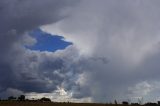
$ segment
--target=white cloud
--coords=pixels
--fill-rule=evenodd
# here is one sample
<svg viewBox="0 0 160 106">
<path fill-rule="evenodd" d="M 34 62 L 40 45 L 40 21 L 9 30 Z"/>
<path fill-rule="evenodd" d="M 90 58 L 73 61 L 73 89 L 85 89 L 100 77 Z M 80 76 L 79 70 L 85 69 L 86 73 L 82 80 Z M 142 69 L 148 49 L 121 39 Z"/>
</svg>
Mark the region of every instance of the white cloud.
<svg viewBox="0 0 160 106">
<path fill-rule="evenodd" d="M 36 92 L 28 93 L 26 94 L 26 98 L 31 99 L 35 98 L 33 99 L 39 99 L 43 97 L 45 97 L 49 98 L 53 101 L 58 102 L 74 102 L 83 103 L 83 102 L 87 103 L 88 101 L 88 103 L 92 102 L 92 99 L 90 97 L 82 98 L 78 98 L 80 99 L 74 98 L 72 97 L 72 93 L 70 92 L 66 92 L 63 88 L 59 88 L 58 86 L 57 90 L 54 91 L 50 93 L 34 93 Z"/>
<path fill-rule="evenodd" d="M 128 89 L 132 96 L 132 97 L 136 96 L 137 97 L 143 97 L 150 93 L 153 89 L 152 84 L 151 86 L 148 82 L 144 81 L 145 82 L 141 82 L 132 87 L 129 87 Z"/>
</svg>

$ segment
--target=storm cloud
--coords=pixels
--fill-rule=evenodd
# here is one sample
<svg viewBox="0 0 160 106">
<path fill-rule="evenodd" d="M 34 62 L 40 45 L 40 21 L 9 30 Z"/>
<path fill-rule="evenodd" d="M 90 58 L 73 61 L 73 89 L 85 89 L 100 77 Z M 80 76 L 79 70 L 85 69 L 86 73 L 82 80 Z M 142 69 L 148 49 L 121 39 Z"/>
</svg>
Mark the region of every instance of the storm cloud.
<svg viewBox="0 0 160 106">
<path fill-rule="evenodd" d="M 132 100 L 143 97 L 145 101 L 153 101 L 159 99 L 158 93 L 160 88 L 159 77 L 159 71 L 160 67 L 159 65 L 160 59 L 159 57 L 160 53 L 159 49 L 160 33 L 159 29 L 160 25 L 159 21 L 160 17 L 159 10 L 160 1 L 154 0 L 133 0 L 135 1 L 127 0 L 77 0 L 33 0 L 2 0 L 0 3 L 0 46 L 1 50 L 0 55 L 0 96 L 4 98 L 12 95 L 16 96 L 21 94 L 25 94 L 30 98 L 34 97 L 51 96 L 52 94 L 52 100 L 60 101 L 60 97 L 62 97 L 66 100 L 83 102 L 86 100 L 89 102 L 109 102 L 116 99 L 119 101 L 131 99 Z M 45 32 L 55 35 L 55 34 L 63 36 L 65 40 L 74 43 L 63 50 L 58 50 L 54 52 L 40 51 L 36 51 L 25 48 L 25 45 L 34 45 L 37 40 L 29 36 L 29 32 L 37 28 L 40 28 Z"/>
<path fill-rule="evenodd" d="M 34 0 L 36 1 L 28 0 L 2 0 L 0 3 L 0 24 L 1 22 L 0 29 L 0 46 L 1 50 L 0 55 L 0 76 L 1 74 L 0 81 L 0 94 L 1 98 L 5 98 L 11 95 L 17 96 L 24 93 L 31 92 L 40 92 L 38 93 L 46 92 L 50 92 L 56 90 L 58 85 L 59 87 L 63 81 L 68 79 L 69 75 L 65 77 L 66 72 L 65 68 L 67 66 L 63 65 L 66 63 L 63 59 L 61 55 L 57 53 L 47 52 L 33 51 L 25 48 L 25 45 L 34 45 L 37 40 L 29 36 L 29 32 L 43 25 L 57 22 L 62 19 L 68 16 L 68 11 L 69 12 L 71 8 L 75 3 L 73 0 L 66 1 L 52 0 Z M 64 55 L 68 55 L 66 52 Z"/>
<path fill-rule="evenodd" d="M 160 67 L 158 65 L 160 61 L 159 56 L 160 53 L 159 48 L 159 40 L 160 42 L 159 33 L 160 35 L 159 27 L 160 25 L 159 20 L 160 16 L 159 12 L 160 8 L 160 2 L 155 0 L 150 1 L 148 0 L 133 0 L 135 1 L 127 0 L 100 0 L 102 1 L 94 0 L 90 1 L 82 0 L 81 1 L 78 6 L 77 6 L 71 11 L 72 15 L 54 24 L 45 25 L 41 27 L 46 32 L 59 34 L 64 36 L 66 40 L 71 41 L 75 45 L 83 59 L 81 58 L 84 64 L 82 64 L 83 69 L 79 83 L 80 86 L 79 89 L 81 96 L 86 95 L 86 94 L 93 98 L 93 101 L 100 102 L 113 101 L 115 98 L 119 101 L 126 100 L 130 99 L 131 100 L 137 101 L 137 98 L 143 97 L 145 101 L 155 101 L 159 98 L 158 94 L 159 90 L 159 71 Z M 100 56 L 100 60 L 94 59 L 92 58 L 99 58 Z M 107 62 L 100 61 L 104 59 Z"/>
</svg>

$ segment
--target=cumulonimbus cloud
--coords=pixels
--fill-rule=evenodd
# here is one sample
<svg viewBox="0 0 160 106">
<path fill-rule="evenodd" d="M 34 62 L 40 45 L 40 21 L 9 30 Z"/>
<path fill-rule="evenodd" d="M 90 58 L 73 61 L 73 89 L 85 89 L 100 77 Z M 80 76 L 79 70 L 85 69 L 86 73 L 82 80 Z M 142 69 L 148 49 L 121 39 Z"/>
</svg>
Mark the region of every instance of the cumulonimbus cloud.
<svg viewBox="0 0 160 106">
<path fill-rule="evenodd" d="M 134 89 L 137 84 L 145 82 L 151 85 L 155 81 L 159 81 L 159 78 L 157 76 L 159 73 L 159 68 L 160 68 L 158 64 L 160 60 L 158 55 L 160 54 L 159 47 L 159 40 L 160 42 L 159 33 L 160 35 L 159 26 L 160 26 L 159 19 L 160 16 L 158 12 L 160 10 L 159 6 L 160 2 L 159 1 L 139 0 L 132 1 L 124 0 L 119 1 L 117 0 L 100 0 L 102 1 L 93 0 L 91 1 L 81 0 L 81 3 L 77 6 L 71 11 L 72 15 L 56 23 L 43 26 L 41 28 L 45 31 L 62 35 L 68 40 L 72 42 L 78 49 L 80 54 L 85 58 L 82 65 L 85 75 L 85 79 L 83 83 L 80 87 L 81 94 L 83 95 L 84 89 L 88 92 L 87 94 L 94 98 L 95 101 L 104 101 L 102 102 L 113 100 L 117 98 L 120 99 L 130 98 L 129 94 L 132 86 L 132 96 L 136 96 L 134 93 L 136 89 Z M 107 60 L 106 64 L 102 63 L 99 61 L 91 61 L 89 57 L 96 57 L 98 56 L 103 57 Z M 139 95 L 144 96 L 147 101 L 149 93 L 158 92 L 152 89 L 154 91 L 145 93 L 145 95 Z M 150 86 L 151 89 L 154 86 Z"/>
<path fill-rule="evenodd" d="M 0 46 L 1 50 L 0 61 L 0 96 L 9 96 L 15 92 L 14 95 L 23 93 L 28 94 L 46 95 L 51 92 L 54 95 L 58 87 L 63 88 L 64 91 L 70 93 L 71 99 L 75 98 L 81 100 L 88 97 L 95 102 L 102 102 L 111 101 L 115 99 L 122 100 L 142 96 L 148 99 L 151 94 L 153 99 L 155 99 L 154 95 L 158 92 L 159 84 L 159 64 L 160 60 L 159 55 L 160 51 L 159 50 L 159 28 L 160 24 L 159 19 L 160 2 L 155 0 L 133 0 L 135 1 L 127 0 L 100 0 L 102 1 L 94 0 L 90 1 L 82 0 L 78 1 L 72 0 L 67 1 L 65 0 L 33 0 L 35 1 L 29 0 L 2 0 L 0 3 L 0 15 L 1 13 L 0 22 Z M 24 45 L 32 45 L 37 41 L 31 37 L 29 37 L 27 32 L 32 30 L 40 26 L 42 30 L 47 32 L 64 36 L 66 40 L 73 42 L 73 44 L 65 49 L 54 52 L 41 52 L 29 50 L 24 47 Z M 137 92 L 141 92 L 141 89 L 146 89 L 141 94 L 137 95 Z"/>
</svg>

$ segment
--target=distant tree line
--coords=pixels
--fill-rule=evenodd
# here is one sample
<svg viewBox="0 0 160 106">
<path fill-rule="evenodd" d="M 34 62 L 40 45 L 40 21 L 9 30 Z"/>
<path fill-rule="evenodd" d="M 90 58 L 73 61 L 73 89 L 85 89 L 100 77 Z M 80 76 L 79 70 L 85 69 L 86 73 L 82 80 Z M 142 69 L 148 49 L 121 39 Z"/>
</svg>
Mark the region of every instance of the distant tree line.
<svg viewBox="0 0 160 106">
<path fill-rule="evenodd" d="M 51 102 L 51 99 L 49 98 L 43 97 L 39 99 L 31 99 L 33 100 L 26 99 L 25 95 L 20 95 L 19 97 L 9 96 L 8 99 L 4 100 L 0 99 L 0 101 L 23 101 L 38 102 Z M 126 105 L 137 106 L 160 106 L 160 101 L 157 101 L 157 103 L 147 102 L 149 103 L 142 104 L 142 100 L 139 100 L 138 98 L 138 103 L 130 103 L 127 101 L 121 101 L 123 102 L 120 104 L 125 105 L 128 106 Z M 115 100 L 113 104 L 114 106 L 117 105 L 121 105 L 119 104 L 117 104 L 119 103 Z M 66 103 L 70 103 L 72 102 L 68 102 Z M 110 105 L 113 103 L 109 103 Z M 62 102 L 65 103 L 67 102 Z M 108 104 L 107 102 L 106 104 Z"/>
<path fill-rule="evenodd" d="M 150 102 L 143 104 L 145 106 L 160 106 L 160 101 L 157 101 L 157 103 Z M 130 104 L 126 101 L 123 101 L 122 104 L 125 105 L 132 105 L 134 106 L 143 105 L 140 103 L 130 103 Z"/>
<path fill-rule="evenodd" d="M 51 102 L 51 99 L 49 98 L 43 97 L 39 99 L 36 99 L 32 100 L 26 99 L 25 95 L 20 95 L 19 97 L 9 96 L 8 99 L 4 100 L 0 99 L 0 101 L 34 101 L 47 102 Z"/>
<path fill-rule="evenodd" d="M 107 104 L 116 106 L 117 105 L 123 104 L 121 105 L 126 106 L 130 106 L 128 105 L 133 106 L 160 106 L 160 101 L 157 101 L 157 103 L 151 102 L 143 103 L 145 104 L 142 103 L 143 99 L 138 99 L 138 102 L 136 103 L 131 103 L 127 101 L 123 101 L 120 103 L 118 103 L 116 99 L 113 104 L 112 102 L 110 103 L 105 103 Z"/>
<path fill-rule="evenodd" d="M 18 98 L 13 96 L 9 96 L 8 99 L 10 101 L 16 100 L 21 101 L 25 101 L 25 95 L 20 95 Z"/>
</svg>

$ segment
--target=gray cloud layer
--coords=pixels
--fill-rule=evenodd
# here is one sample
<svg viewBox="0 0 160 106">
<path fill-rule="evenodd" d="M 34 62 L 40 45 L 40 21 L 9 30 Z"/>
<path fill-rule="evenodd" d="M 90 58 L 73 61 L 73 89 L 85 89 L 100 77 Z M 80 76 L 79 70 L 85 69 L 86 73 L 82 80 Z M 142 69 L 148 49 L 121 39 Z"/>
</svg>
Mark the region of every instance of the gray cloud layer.
<svg viewBox="0 0 160 106">
<path fill-rule="evenodd" d="M 115 99 L 122 100 L 143 97 L 147 100 L 154 100 L 159 98 L 158 94 L 160 86 L 159 80 L 159 64 L 160 60 L 159 55 L 160 54 L 159 47 L 160 35 L 159 26 L 160 26 L 159 19 L 160 2 L 156 0 L 133 0 L 135 1 L 127 0 L 100 0 L 102 1 L 94 0 L 83 0 L 79 1 L 71 0 L 33 0 L 2 0 L 0 3 L 0 46 L 1 50 L 0 54 L 0 97 L 6 97 L 12 95 L 18 95 L 24 93 L 29 94 L 33 92 L 40 93 L 45 93 L 56 92 L 57 88 L 62 88 L 67 92 L 71 94 L 71 97 L 79 99 L 89 97 L 95 102 L 102 102 L 111 101 Z M 28 50 L 23 46 L 35 44 L 36 40 L 28 36 L 27 32 L 32 30 L 40 26 L 42 30 L 50 33 L 62 35 L 69 41 L 73 42 L 73 45 L 64 50 L 53 52 L 41 52 Z"/>
<path fill-rule="evenodd" d="M 27 32 L 39 27 L 39 26 L 51 23 L 54 23 L 68 16 L 68 12 L 70 11 L 72 5 L 75 4 L 73 0 L 66 0 L 68 1 L 63 0 L 59 1 L 60 0 L 33 0 L 35 1 L 29 0 L 1 0 L 0 3 L 0 46 L 1 50 L 0 55 L 0 92 L 1 92 L 0 96 L 3 98 L 12 95 L 15 91 L 14 95 L 16 95 L 28 92 L 50 92 L 58 88 L 56 86 L 60 86 L 62 82 L 69 80 L 70 75 L 66 75 L 67 73 L 65 64 L 69 64 L 66 59 L 61 58 L 71 54 L 63 53 L 53 53 L 33 51 L 28 50 L 24 48 L 24 45 L 30 45 L 35 44 L 36 40 L 28 36 Z"/>
<path fill-rule="evenodd" d="M 81 95 L 90 95 L 94 101 L 99 101 L 103 102 L 112 100 L 117 99 L 122 100 L 122 99 L 126 100 L 130 98 L 135 99 L 143 97 L 147 100 L 155 100 L 159 98 L 157 95 L 159 91 L 159 83 L 156 83 L 160 80 L 158 76 L 160 68 L 158 64 L 160 60 L 159 57 L 159 40 L 160 42 L 159 33 L 160 35 L 159 27 L 160 25 L 159 20 L 160 16 L 159 12 L 160 8 L 160 2 L 156 0 L 133 0 L 135 1 L 127 0 L 100 0 L 102 1 L 94 0 L 90 1 L 82 0 L 81 1 L 78 6 L 76 6 L 72 12 L 72 15 L 62 20 L 55 24 L 51 24 L 42 27 L 43 30 L 51 33 L 55 33 L 59 34 L 64 35 L 66 39 L 72 42 L 78 48 L 81 55 L 85 55 L 82 61 L 83 73 L 81 77 L 80 86 L 79 90 Z M 90 59 L 93 57 L 101 57 L 108 61 L 106 63 L 102 63 L 101 61 L 94 59 Z"/>
</svg>

